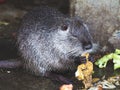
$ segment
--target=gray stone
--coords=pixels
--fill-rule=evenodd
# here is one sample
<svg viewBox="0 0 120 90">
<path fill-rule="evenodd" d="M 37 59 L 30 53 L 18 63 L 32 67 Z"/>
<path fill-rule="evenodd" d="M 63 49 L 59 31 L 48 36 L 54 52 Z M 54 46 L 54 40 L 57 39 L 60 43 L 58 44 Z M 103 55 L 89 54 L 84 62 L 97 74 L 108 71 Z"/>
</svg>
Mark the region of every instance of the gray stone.
<svg viewBox="0 0 120 90">
<path fill-rule="evenodd" d="M 118 0 L 69 0 L 71 1 L 71 5 L 70 8 L 71 6 L 70 13 L 71 11 L 71 16 L 77 15 L 82 17 L 83 20 L 86 21 L 86 22 L 89 26 L 91 33 L 93 36 L 95 41 L 99 43 L 101 47 L 109 45 L 108 42 L 109 44 L 108 40 L 111 36 L 115 30 L 120 30 L 120 1 Z M 120 43 L 115 43 L 118 44 L 117 46 L 119 46 L 119 44 Z"/>
</svg>

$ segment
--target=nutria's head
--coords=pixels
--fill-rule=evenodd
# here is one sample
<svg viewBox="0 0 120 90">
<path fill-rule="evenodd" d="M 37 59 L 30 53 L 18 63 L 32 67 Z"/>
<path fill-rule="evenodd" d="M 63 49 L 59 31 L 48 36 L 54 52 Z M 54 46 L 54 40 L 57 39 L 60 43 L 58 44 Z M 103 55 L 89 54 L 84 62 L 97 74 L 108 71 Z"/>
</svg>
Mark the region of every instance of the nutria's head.
<svg viewBox="0 0 120 90">
<path fill-rule="evenodd" d="M 74 17 L 72 18 L 66 18 L 61 20 L 62 22 L 58 27 L 57 33 L 54 34 L 54 41 L 55 49 L 56 47 L 59 51 L 60 52 L 64 54 L 65 56 L 63 57 L 76 56 L 80 56 L 82 53 L 89 52 L 89 53 L 92 52 L 94 47 L 91 35 L 90 34 L 89 30 L 86 24 L 78 17 Z"/>
</svg>

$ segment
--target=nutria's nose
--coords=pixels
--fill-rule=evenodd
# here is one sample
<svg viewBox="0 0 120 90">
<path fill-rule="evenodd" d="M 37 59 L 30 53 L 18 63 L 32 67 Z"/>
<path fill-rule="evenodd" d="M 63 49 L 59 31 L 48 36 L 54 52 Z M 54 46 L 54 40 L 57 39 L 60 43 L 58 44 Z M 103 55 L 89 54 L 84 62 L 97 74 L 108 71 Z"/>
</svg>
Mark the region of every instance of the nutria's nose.
<svg viewBox="0 0 120 90">
<path fill-rule="evenodd" d="M 84 49 L 87 50 L 92 48 L 92 43 L 90 42 L 86 43 L 84 43 L 83 46 Z"/>
</svg>

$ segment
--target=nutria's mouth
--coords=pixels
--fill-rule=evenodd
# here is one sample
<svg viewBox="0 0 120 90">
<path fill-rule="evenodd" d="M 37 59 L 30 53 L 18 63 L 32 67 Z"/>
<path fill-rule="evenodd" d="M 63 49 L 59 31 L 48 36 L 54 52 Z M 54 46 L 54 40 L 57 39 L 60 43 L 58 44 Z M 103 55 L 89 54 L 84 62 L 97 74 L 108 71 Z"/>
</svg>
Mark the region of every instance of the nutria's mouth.
<svg viewBox="0 0 120 90">
<path fill-rule="evenodd" d="M 79 57 L 74 57 L 74 62 L 75 64 L 79 65 L 86 62 L 86 57 L 82 56 L 77 56 Z"/>
<path fill-rule="evenodd" d="M 83 64 L 81 63 L 86 63 L 86 57 L 84 56 L 79 56 L 72 58 L 74 59 L 74 63 L 78 65 Z M 90 55 L 89 54 L 88 60 L 91 60 L 89 61 L 94 62 L 95 61 L 93 57 Z"/>
</svg>

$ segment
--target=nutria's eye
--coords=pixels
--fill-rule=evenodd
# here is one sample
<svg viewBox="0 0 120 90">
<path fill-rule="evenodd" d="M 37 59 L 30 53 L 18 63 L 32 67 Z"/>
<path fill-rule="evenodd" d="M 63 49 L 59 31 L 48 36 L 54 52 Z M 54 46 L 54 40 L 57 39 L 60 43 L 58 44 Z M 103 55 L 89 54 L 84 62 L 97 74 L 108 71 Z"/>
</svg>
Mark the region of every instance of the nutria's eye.
<svg viewBox="0 0 120 90">
<path fill-rule="evenodd" d="M 68 26 L 66 25 L 62 25 L 61 28 L 64 32 L 65 31 L 68 29 Z"/>
</svg>

